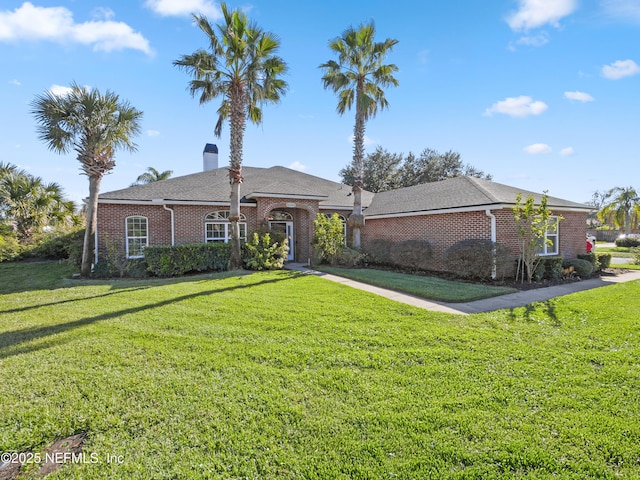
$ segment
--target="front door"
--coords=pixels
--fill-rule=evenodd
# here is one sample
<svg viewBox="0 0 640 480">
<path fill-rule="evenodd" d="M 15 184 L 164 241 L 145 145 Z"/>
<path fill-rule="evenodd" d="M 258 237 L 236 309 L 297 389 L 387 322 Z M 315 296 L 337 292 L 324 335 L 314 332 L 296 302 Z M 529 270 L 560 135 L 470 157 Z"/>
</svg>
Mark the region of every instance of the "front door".
<svg viewBox="0 0 640 480">
<path fill-rule="evenodd" d="M 287 258 L 288 261 L 294 261 L 294 239 L 293 222 L 289 221 L 270 221 L 269 226 L 272 231 L 282 233 L 288 241 L 289 250 Z"/>
</svg>

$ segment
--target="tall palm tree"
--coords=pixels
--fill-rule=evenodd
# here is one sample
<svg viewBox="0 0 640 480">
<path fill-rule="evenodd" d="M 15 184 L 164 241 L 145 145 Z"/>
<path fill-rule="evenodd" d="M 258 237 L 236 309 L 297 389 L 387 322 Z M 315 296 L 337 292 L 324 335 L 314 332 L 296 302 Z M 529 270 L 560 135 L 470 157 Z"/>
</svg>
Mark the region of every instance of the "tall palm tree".
<svg viewBox="0 0 640 480">
<path fill-rule="evenodd" d="M 138 176 L 135 182 L 131 186 L 141 185 L 169 179 L 173 173 L 172 169 L 160 172 L 153 167 L 148 167 L 146 172 Z"/>
<path fill-rule="evenodd" d="M 91 244 L 97 218 L 98 197 L 101 180 L 115 166 L 114 153 L 119 149 L 134 151 L 138 148 L 131 139 L 140 132 L 141 113 L 113 92 L 107 90 L 103 96 L 97 89 L 90 90 L 73 83 L 68 94 L 56 95 L 49 91 L 37 97 L 32 103 L 32 112 L 38 124 L 37 131 L 40 139 L 46 143 L 49 149 L 61 154 L 67 153 L 71 150 L 75 151 L 83 173 L 89 177 L 89 197 L 87 207 L 87 223 L 84 239 L 81 272 L 81 276 L 89 276 L 91 272 Z"/>
<path fill-rule="evenodd" d="M 0 177 L 0 200 L 2 216 L 13 224 L 21 241 L 28 242 L 34 234 L 42 231 L 43 227 L 59 225 L 66 223 L 71 224 L 74 220 L 75 206 L 73 202 L 65 199 L 63 191 L 60 185 L 54 182 L 45 184 L 40 177 L 35 177 L 17 170 Z"/>
<path fill-rule="evenodd" d="M 626 234 L 629 234 L 632 228 L 637 228 L 640 215 L 640 197 L 635 189 L 631 186 L 626 188 L 622 187 L 616 187 L 607 192 L 607 196 L 610 200 L 605 204 L 600 213 L 601 220 L 606 221 L 613 221 L 618 228 L 623 228 Z"/>
<path fill-rule="evenodd" d="M 225 3 L 220 3 L 225 22 L 213 27 L 205 16 L 194 15 L 195 22 L 208 39 L 210 51 L 198 50 L 175 61 L 174 65 L 188 72 L 192 78 L 189 84 L 189 89 L 192 96 L 199 94 L 200 105 L 220 96 L 222 100 L 217 111 L 218 117 L 214 132 L 217 137 L 221 136 L 223 124 L 228 118 L 230 129 L 230 156 L 229 177 L 231 186 L 230 215 L 232 238 L 231 268 L 241 268 L 239 220 L 240 216 L 240 184 L 242 180 L 243 140 L 247 119 L 256 124 L 262 123 L 262 105 L 266 103 L 278 103 L 289 85 L 280 77 L 286 72 L 286 64 L 276 53 L 280 45 L 279 37 L 264 31 L 239 10 L 229 11 Z"/>
<path fill-rule="evenodd" d="M 361 196 L 364 173 L 364 141 L 366 121 L 375 116 L 379 110 L 389 107 L 382 87 L 397 86 L 398 82 L 392 74 L 399 69 L 393 64 L 384 64 L 385 58 L 399 41 L 387 38 L 384 42 L 374 42 L 375 27 L 373 22 L 361 25 L 357 28 L 350 27 L 341 36 L 329 41 L 329 47 L 338 57 L 338 61 L 331 60 L 319 66 L 325 71 L 322 80 L 325 89 L 331 89 L 339 96 L 337 111 L 341 116 L 355 104 L 355 116 L 353 158 L 354 183 L 353 187 L 354 199 L 354 209 L 348 220 L 353 229 L 353 247 L 360 248 L 360 229 L 364 224 Z"/>
</svg>

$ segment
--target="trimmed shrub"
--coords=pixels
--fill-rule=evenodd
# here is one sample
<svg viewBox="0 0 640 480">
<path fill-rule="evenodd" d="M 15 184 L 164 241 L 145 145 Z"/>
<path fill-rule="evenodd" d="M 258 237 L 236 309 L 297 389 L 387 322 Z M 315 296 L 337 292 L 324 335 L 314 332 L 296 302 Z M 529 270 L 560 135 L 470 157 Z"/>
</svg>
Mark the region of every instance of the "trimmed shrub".
<svg viewBox="0 0 640 480">
<path fill-rule="evenodd" d="M 175 246 L 149 246 L 144 249 L 144 258 L 148 266 L 148 271 L 157 276 L 174 276 L 192 272 L 215 271 L 228 271 L 232 245 L 220 242 L 213 242 L 201 244 L 190 244 Z"/>
<path fill-rule="evenodd" d="M 270 233 L 264 233 L 261 237 L 256 231 L 252 237 L 245 245 L 246 256 L 244 260 L 247 268 L 254 270 L 271 270 L 283 268 L 289 249 L 288 245 L 286 241 L 281 244 L 271 241 Z"/>
<path fill-rule="evenodd" d="M 367 242 L 364 250 L 370 263 L 380 265 L 391 265 L 393 262 L 391 256 L 391 251 L 393 243 L 390 239 L 374 239 Z"/>
<path fill-rule="evenodd" d="M 21 246 L 17 238 L 13 235 L 0 235 L 0 262 L 6 261 L 10 261 L 15 260 L 19 258 L 21 253 Z"/>
<path fill-rule="evenodd" d="M 391 259 L 394 265 L 415 270 L 427 270 L 433 255 L 433 250 L 431 244 L 425 240 L 406 240 L 392 245 L 391 250 Z"/>
<path fill-rule="evenodd" d="M 573 266 L 576 274 L 577 275 L 582 278 L 588 278 L 593 272 L 593 265 L 589 261 L 581 259 L 571 259 L 563 261 L 563 267 Z"/>
<path fill-rule="evenodd" d="M 496 277 L 502 279 L 514 276 L 515 262 L 515 257 L 510 249 L 504 245 L 497 243 L 495 244 L 489 240 L 481 239 L 467 239 L 456 243 L 447 249 L 444 260 L 448 270 L 458 276 L 464 278 L 490 279 L 493 267 L 493 250 L 495 246 L 495 255 Z"/>
<path fill-rule="evenodd" d="M 636 265 L 640 265 L 640 248 L 636 247 L 635 247 L 631 249 L 631 252 L 633 256 L 633 263 Z"/>
<path fill-rule="evenodd" d="M 605 269 L 610 267 L 612 256 L 610 253 L 596 253 L 597 259 L 598 264 L 600 269 Z"/>
<path fill-rule="evenodd" d="M 335 213 L 328 217 L 320 212 L 314 220 L 315 233 L 313 243 L 316 256 L 321 260 L 327 261 L 332 265 L 339 263 L 344 248 L 344 229 L 341 218 Z"/>
<path fill-rule="evenodd" d="M 589 261 L 592 265 L 593 269 L 593 271 L 597 271 L 600 269 L 597 256 L 594 252 L 588 252 L 590 253 L 582 254 L 578 254 L 576 258 Z"/>
<path fill-rule="evenodd" d="M 349 247 L 343 247 L 338 259 L 338 264 L 346 266 L 353 267 L 363 264 L 367 256 L 360 251 Z"/>
<path fill-rule="evenodd" d="M 560 256 L 552 256 L 550 257 L 542 257 L 540 263 L 544 268 L 542 277 L 540 279 L 545 279 L 556 280 L 562 278 L 563 274 L 563 265 L 564 259 Z"/>
<path fill-rule="evenodd" d="M 617 247 L 636 247 L 640 246 L 640 239 L 635 238 L 623 237 L 624 238 L 619 238 L 615 240 L 615 243 Z"/>
</svg>

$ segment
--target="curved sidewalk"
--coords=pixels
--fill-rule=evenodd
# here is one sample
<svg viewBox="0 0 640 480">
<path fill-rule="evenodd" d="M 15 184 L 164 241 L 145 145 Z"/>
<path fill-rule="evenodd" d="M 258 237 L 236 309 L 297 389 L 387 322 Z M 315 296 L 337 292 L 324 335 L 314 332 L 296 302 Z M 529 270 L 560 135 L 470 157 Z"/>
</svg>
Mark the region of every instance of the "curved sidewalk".
<svg viewBox="0 0 640 480">
<path fill-rule="evenodd" d="M 317 276 L 358 289 L 372 293 L 403 303 L 428 310 L 458 314 L 469 314 L 521 307 L 534 302 L 540 302 L 572 293 L 628 281 L 640 280 L 640 271 L 634 271 L 609 277 L 601 277 L 555 286 L 520 291 L 513 293 L 465 303 L 449 303 L 433 301 L 367 284 L 353 280 L 307 268 L 303 263 L 292 263 L 284 265 L 287 269 Z"/>
</svg>

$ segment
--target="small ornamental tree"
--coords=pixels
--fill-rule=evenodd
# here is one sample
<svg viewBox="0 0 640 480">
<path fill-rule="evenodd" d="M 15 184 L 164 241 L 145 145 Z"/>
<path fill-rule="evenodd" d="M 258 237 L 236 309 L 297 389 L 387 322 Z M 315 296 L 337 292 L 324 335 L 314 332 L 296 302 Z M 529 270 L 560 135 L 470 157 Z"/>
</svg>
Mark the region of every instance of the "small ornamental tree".
<svg viewBox="0 0 640 480">
<path fill-rule="evenodd" d="M 520 278 L 523 284 L 526 275 L 527 281 L 531 283 L 537 267 L 541 260 L 540 251 L 545 244 L 552 245 L 552 241 L 546 238 L 546 233 L 555 231 L 558 224 L 550 220 L 552 213 L 548 208 L 548 197 L 545 190 L 539 205 L 535 206 L 535 201 L 532 195 L 528 195 L 523 204 L 521 192 L 516 197 L 516 203 L 512 210 L 516 224 L 519 239 L 518 266 L 516 279 Z M 562 217 L 558 217 L 559 222 Z"/>
<path fill-rule="evenodd" d="M 314 241 L 314 248 L 316 249 L 317 255 L 320 261 L 325 260 L 333 265 L 337 264 L 344 247 L 344 227 L 342 221 L 339 216 L 335 213 L 329 217 L 321 213 L 319 213 L 314 221 L 315 232 Z"/>
</svg>

